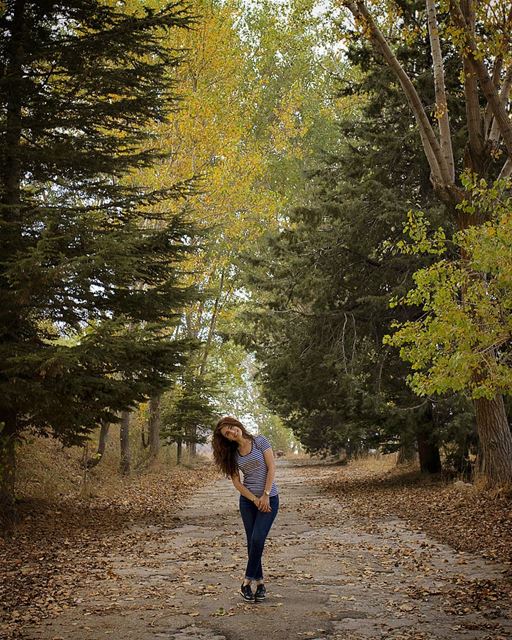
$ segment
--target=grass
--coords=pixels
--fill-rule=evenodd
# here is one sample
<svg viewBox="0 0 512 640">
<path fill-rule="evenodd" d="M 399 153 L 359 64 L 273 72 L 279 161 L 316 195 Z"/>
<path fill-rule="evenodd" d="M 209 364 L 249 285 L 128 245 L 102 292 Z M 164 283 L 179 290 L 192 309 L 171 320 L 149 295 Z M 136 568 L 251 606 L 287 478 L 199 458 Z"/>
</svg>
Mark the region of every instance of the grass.
<svg viewBox="0 0 512 640">
<path fill-rule="evenodd" d="M 141 438 L 139 429 L 133 429 L 131 435 L 132 471 L 129 477 L 123 478 L 119 472 L 120 460 L 117 425 L 112 425 L 103 459 L 94 467 L 85 471 L 83 461 L 93 456 L 97 449 L 98 434 L 93 434 L 90 442 L 84 446 L 65 447 L 54 438 L 29 435 L 17 450 L 16 493 L 17 501 L 23 503 L 33 501 L 55 502 L 64 499 L 91 497 L 115 493 L 118 488 L 132 482 L 134 478 L 148 474 L 168 473 L 172 469 L 177 469 L 175 445 L 161 447 L 158 461 L 150 463 L 147 450 L 140 446 Z M 205 459 L 200 457 L 190 462 L 185 455 L 180 469 L 195 469 L 205 464 Z"/>
</svg>

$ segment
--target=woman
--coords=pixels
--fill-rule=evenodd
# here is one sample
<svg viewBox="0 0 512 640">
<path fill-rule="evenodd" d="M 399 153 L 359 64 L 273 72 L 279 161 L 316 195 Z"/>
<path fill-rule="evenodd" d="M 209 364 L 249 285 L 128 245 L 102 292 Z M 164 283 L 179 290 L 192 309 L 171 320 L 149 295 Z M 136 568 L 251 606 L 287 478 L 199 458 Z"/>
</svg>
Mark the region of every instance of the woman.
<svg viewBox="0 0 512 640">
<path fill-rule="evenodd" d="M 278 511 L 279 503 L 278 489 L 274 483 L 275 471 L 274 457 L 270 443 L 264 436 L 252 436 L 238 420 L 230 416 L 220 419 L 214 431 L 212 444 L 215 463 L 232 481 L 235 487 L 240 493 L 240 511 L 247 537 L 248 561 L 244 579 L 241 586 L 241 594 L 245 600 L 258 602 L 264 600 L 266 596 L 261 560 L 266 538 Z M 256 590 L 253 594 L 252 583 L 256 583 Z M 240 478 L 240 470 L 243 475 L 243 484 Z"/>
</svg>

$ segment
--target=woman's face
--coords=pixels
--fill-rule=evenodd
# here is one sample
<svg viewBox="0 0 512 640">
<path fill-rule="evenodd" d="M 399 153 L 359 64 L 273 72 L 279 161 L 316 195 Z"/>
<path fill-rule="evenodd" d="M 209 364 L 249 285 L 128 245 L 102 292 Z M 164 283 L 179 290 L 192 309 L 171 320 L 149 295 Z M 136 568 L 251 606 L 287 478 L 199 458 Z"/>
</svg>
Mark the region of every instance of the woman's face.
<svg viewBox="0 0 512 640">
<path fill-rule="evenodd" d="M 242 430 L 238 427 L 234 425 L 224 425 L 220 428 L 220 432 L 224 438 L 231 441 L 238 440 L 242 435 Z"/>
</svg>

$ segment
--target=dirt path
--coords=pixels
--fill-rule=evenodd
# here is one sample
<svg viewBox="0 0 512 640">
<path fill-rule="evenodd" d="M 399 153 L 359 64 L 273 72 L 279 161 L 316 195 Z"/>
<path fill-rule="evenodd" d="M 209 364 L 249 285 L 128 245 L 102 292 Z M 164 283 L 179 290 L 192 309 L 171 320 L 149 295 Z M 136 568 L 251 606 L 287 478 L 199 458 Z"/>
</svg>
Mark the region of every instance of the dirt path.
<svg viewBox="0 0 512 640">
<path fill-rule="evenodd" d="M 237 509 L 237 494 L 228 481 L 220 481 L 199 491 L 171 526 L 141 531 L 141 543 L 123 557 L 107 557 L 112 568 L 99 578 L 94 576 L 76 596 L 74 605 L 55 618 L 24 630 L 24 637 L 31 640 L 100 640 L 107 637 L 122 640 L 245 640 L 251 636 L 265 640 L 312 639 L 321 640 L 392 639 L 396 640 L 459 639 L 505 640 L 512 637 L 511 604 L 485 596 L 485 583 L 502 578 L 503 568 L 470 554 L 459 553 L 407 527 L 403 521 L 390 519 L 369 525 L 362 515 L 355 519 L 345 515 L 335 498 L 326 495 L 299 470 L 280 461 L 277 478 L 281 495 L 281 509 L 268 542 L 264 560 L 269 592 L 267 602 L 256 604 L 243 602 L 237 592 L 245 562 L 245 542 Z M 468 606 L 467 592 L 474 588 L 475 596 Z"/>
</svg>

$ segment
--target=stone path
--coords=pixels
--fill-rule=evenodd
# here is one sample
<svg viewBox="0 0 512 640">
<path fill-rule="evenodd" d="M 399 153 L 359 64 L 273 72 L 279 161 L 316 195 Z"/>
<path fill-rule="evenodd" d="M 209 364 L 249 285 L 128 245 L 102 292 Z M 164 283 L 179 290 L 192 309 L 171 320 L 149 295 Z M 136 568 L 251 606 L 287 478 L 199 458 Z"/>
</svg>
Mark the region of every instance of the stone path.
<svg viewBox="0 0 512 640">
<path fill-rule="evenodd" d="M 111 567 L 100 580 L 89 581 L 76 596 L 75 605 L 56 618 L 24 630 L 27 640 L 100 640 L 108 637 L 123 640 L 246 640 L 253 637 L 265 640 L 354 640 L 377 639 L 400 640 L 504 640 L 512 638 L 512 613 L 507 603 L 483 600 L 478 607 L 468 607 L 461 598 L 461 588 L 480 588 L 482 581 L 500 579 L 504 568 L 469 554 L 460 553 L 408 528 L 403 521 L 391 519 L 369 526 L 362 513 L 356 520 L 344 513 L 335 498 L 325 495 L 296 468 L 280 461 L 277 469 L 282 505 L 266 548 L 264 560 L 269 597 L 263 604 L 244 603 L 237 592 L 245 564 L 245 539 L 237 508 L 237 495 L 230 482 L 222 480 L 199 491 L 169 527 L 154 527 L 141 531 L 141 543 L 123 557 L 108 557 Z"/>
</svg>

